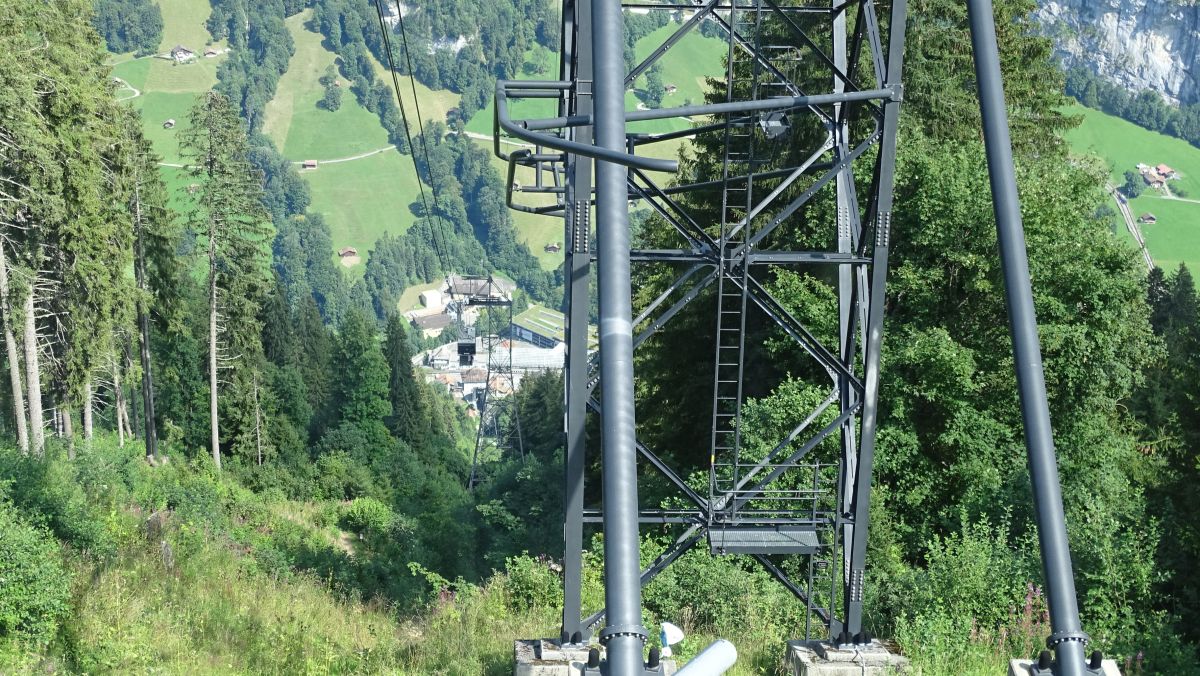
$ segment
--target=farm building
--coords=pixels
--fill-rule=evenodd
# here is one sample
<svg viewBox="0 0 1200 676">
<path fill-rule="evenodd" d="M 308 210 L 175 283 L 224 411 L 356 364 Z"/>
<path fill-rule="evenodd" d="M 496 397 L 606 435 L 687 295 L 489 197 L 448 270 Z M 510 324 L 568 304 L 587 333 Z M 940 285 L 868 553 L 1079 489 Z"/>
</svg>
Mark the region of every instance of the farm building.
<svg viewBox="0 0 1200 676">
<path fill-rule="evenodd" d="M 1147 212 L 1140 215 L 1137 219 L 1139 223 L 1149 224 L 1153 224 L 1157 222 L 1156 216 L 1153 213 Z"/>
<path fill-rule="evenodd" d="M 174 60 L 177 63 L 181 63 L 188 62 L 196 58 L 195 52 L 181 45 L 178 45 L 169 51 L 170 58 Z"/>
<path fill-rule="evenodd" d="M 162 127 L 165 129 L 173 129 L 176 125 L 176 119 L 169 119 L 164 121 Z"/>
<path fill-rule="evenodd" d="M 678 90 L 677 86 L 673 84 L 668 84 L 663 88 L 667 94 L 675 94 Z"/>
<path fill-rule="evenodd" d="M 1158 175 L 1165 179 L 1174 179 L 1178 176 L 1176 171 L 1169 166 L 1164 164 L 1158 164 L 1154 169 Z"/>
<path fill-rule="evenodd" d="M 339 257 L 344 258 L 350 256 L 358 256 L 357 248 L 347 246 L 339 249 L 338 253 Z"/>
<path fill-rule="evenodd" d="M 217 56 L 221 53 L 216 48 L 212 47 L 207 47 L 204 51 L 204 56 L 207 58 L 212 58 Z"/>
<path fill-rule="evenodd" d="M 319 164 L 317 160 L 306 160 L 302 162 L 302 168 L 308 170 L 313 170 L 318 168 Z"/>
<path fill-rule="evenodd" d="M 548 253 L 559 253 L 562 249 L 561 243 L 554 242 L 556 243 L 549 243 L 544 246 L 544 251 Z"/>
</svg>

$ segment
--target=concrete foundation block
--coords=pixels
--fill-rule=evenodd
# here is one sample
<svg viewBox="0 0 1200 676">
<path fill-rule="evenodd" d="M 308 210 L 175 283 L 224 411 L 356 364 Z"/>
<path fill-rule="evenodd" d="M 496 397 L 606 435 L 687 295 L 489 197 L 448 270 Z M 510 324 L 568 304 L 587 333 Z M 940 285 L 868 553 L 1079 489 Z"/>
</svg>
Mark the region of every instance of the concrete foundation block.
<svg viewBox="0 0 1200 676">
<path fill-rule="evenodd" d="M 1008 676 L 1031 676 L 1033 672 L 1031 668 L 1035 663 L 1033 660 L 1025 659 L 1010 660 Z M 1122 676 L 1115 660 L 1102 660 L 1101 673 L 1104 676 Z"/>
<path fill-rule="evenodd" d="M 546 639 L 516 640 L 514 647 L 515 665 L 514 676 L 583 676 L 588 657 L 588 646 L 562 645 L 557 641 Z"/>
<path fill-rule="evenodd" d="M 514 676 L 585 676 L 589 649 L 593 647 L 599 648 L 602 660 L 604 656 L 604 647 L 597 645 L 564 645 L 552 639 L 515 640 L 514 649 L 515 664 Z M 658 674 L 665 676 L 672 676 L 676 670 L 675 661 L 663 658 Z"/>
<path fill-rule="evenodd" d="M 890 651 L 879 640 L 858 648 L 844 649 L 823 641 L 789 641 L 787 648 L 787 665 L 793 676 L 886 676 L 909 673 L 909 663 L 906 658 Z"/>
</svg>

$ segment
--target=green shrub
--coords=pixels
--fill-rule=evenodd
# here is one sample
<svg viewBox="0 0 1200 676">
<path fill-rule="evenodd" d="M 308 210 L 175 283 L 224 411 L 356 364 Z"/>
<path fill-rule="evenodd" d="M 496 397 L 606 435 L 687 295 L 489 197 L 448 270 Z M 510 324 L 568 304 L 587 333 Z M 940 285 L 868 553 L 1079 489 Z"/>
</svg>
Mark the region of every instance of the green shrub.
<svg viewBox="0 0 1200 676">
<path fill-rule="evenodd" d="M 550 566 L 550 561 L 542 557 L 536 558 L 525 554 L 506 559 L 507 578 L 503 578 L 512 606 L 522 610 L 538 608 L 556 608 L 562 605 L 562 583 L 559 576 Z"/>
<path fill-rule="evenodd" d="M 40 643 L 45 643 L 54 635 L 60 622 L 69 610 L 70 579 L 62 564 L 58 545 L 49 533 L 25 523 L 9 504 L 0 503 L 0 637 L 18 636 Z"/>
<path fill-rule="evenodd" d="M 114 553 L 117 545 L 106 528 L 105 511 L 97 509 L 90 504 L 86 493 L 79 483 L 75 464 L 67 461 L 54 449 L 48 449 L 46 458 L 41 460 L 19 454 L 14 448 L 0 449 L 0 476 L 12 481 L 6 493 L 14 506 L 27 518 L 50 529 L 55 536 L 76 548 L 104 556 Z"/>
<path fill-rule="evenodd" d="M 389 532 L 396 518 L 395 514 L 388 506 L 373 498 L 367 497 L 360 497 L 353 500 L 343 508 L 341 522 L 344 528 L 365 535 L 384 534 Z"/>
</svg>

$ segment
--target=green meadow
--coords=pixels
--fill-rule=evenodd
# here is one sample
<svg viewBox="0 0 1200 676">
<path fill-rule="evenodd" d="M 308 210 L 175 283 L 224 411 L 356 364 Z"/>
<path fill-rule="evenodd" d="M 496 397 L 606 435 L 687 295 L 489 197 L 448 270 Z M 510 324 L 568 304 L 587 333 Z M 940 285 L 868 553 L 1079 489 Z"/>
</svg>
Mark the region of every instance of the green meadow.
<svg viewBox="0 0 1200 676">
<path fill-rule="evenodd" d="M 1147 212 L 1157 216 L 1157 223 L 1141 226 L 1148 250 L 1157 265 L 1169 271 L 1182 262 L 1194 267 L 1200 264 L 1200 150 L 1184 141 L 1148 130 L 1114 116 L 1076 105 L 1069 112 L 1083 116 L 1081 126 L 1067 133 L 1067 138 L 1075 152 L 1093 154 L 1102 158 L 1109 168 L 1113 184 L 1119 186 L 1124 183 L 1124 171 L 1135 170 L 1138 162 L 1150 165 L 1167 164 L 1181 175 L 1180 180 L 1168 182 L 1171 188 L 1186 193 L 1185 199 L 1172 199 L 1147 188 L 1142 195 L 1130 202 L 1130 209 L 1135 217 Z"/>
<path fill-rule="evenodd" d="M 336 55 L 322 47 L 322 36 L 306 27 L 312 16 L 311 9 L 285 20 L 295 42 L 295 51 L 287 71 L 280 79 L 274 99 L 267 105 L 263 130 L 290 160 L 299 161 L 307 159 L 325 160 L 353 156 L 389 146 L 387 134 L 380 124 L 377 116 L 360 105 L 350 90 L 349 82 L 338 76 L 343 86 L 342 104 L 337 111 L 329 111 L 317 106 L 325 91 L 319 80 L 329 66 L 334 64 Z"/>
</svg>

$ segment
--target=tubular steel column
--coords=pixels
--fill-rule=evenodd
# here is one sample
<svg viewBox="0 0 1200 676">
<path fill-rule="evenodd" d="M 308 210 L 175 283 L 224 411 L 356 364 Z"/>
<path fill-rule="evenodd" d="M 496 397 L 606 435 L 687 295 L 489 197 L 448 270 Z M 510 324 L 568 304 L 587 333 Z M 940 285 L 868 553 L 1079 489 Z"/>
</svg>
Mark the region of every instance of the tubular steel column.
<svg viewBox="0 0 1200 676">
<path fill-rule="evenodd" d="M 1085 672 L 1084 648 L 1087 640 L 1080 623 L 1051 427 L 1021 213 L 1014 168 L 991 0 L 967 0 L 985 143 L 1010 324 L 1021 406 L 1052 631 L 1046 645 L 1056 651 L 1057 658 L 1054 673 L 1060 676 L 1082 676 Z"/>
<path fill-rule="evenodd" d="M 635 424 L 627 168 L 611 161 L 598 161 L 596 167 L 597 257 L 600 323 L 599 327 L 601 379 L 603 520 L 605 535 L 605 596 L 608 625 L 600 632 L 607 645 L 607 676 L 632 676 L 643 671 L 643 645 L 648 633 L 641 623 L 641 589 L 639 555 L 636 429 Z M 594 0 L 592 4 L 592 38 L 594 54 L 594 129 L 597 147 L 621 154 L 626 149 L 624 95 L 623 17 L 620 0 Z"/>
<path fill-rule="evenodd" d="M 588 368 L 589 280 L 591 259 L 589 233 L 592 163 L 590 158 L 572 154 L 567 168 L 565 201 L 566 223 L 566 293 L 568 300 L 566 333 L 567 361 L 565 377 L 566 415 L 566 441 L 564 507 L 564 598 L 561 639 L 565 643 L 578 643 L 588 640 L 590 632 L 583 624 L 581 600 L 586 432 L 585 427 L 588 393 Z M 562 40 L 563 44 L 560 78 L 577 82 L 573 98 L 565 98 L 566 110 L 560 110 L 560 114 L 592 114 L 591 83 L 592 73 L 591 24 L 591 0 L 577 0 L 564 3 Z M 575 141 L 586 144 L 592 143 L 592 127 L 582 126 L 573 131 Z"/>
</svg>

